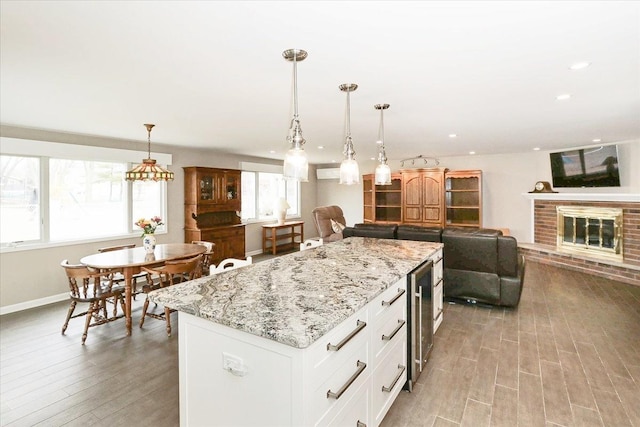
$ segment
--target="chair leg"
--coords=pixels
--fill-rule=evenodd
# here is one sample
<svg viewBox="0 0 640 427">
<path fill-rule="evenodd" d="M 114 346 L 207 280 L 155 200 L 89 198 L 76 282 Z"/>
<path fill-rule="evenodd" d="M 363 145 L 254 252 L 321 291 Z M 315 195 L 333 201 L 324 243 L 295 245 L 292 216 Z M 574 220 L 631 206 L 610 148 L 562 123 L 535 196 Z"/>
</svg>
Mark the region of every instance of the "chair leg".
<svg viewBox="0 0 640 427">
<path fill-rule="evenodd" d="M 72 316 L 76 306 L 77 302 L 75 301 L 71 301 L 70 307 L 69 307 L 66 319 L 64 324 L 62 328 L 62 334 L 64 335 L 66 330 L 68 326 L 69 321 Z"/>
<path fill-rule="evenodd" d="M 139 327 L 142 328 L 144 323 L 145 317 L 148 309 L 149 303 L 149 302 L 148 298 L 146 298 L 143 307 L 142 315 L 140 320 Z"/>
<path fill-rule="evenodd" d="M 166 328 L 168 337 L 172 336 L 171 335 L 171 331 L 170 314 L 170 309 L 167 307 L 165 307 L 165 308 Z"/>
<path fill-rule="evenodd" d="M 82 345 L 84 345 L 88 334 L 88 330 L 90 326 L 91 320 L 94 310 L 98 310 L 100 309 L 98 301 L 94 301 L 96 302 L 91 302 L 88 309 L 86 317 L 85 326 L 84 332 L 82 336 Z"/>
</svg>

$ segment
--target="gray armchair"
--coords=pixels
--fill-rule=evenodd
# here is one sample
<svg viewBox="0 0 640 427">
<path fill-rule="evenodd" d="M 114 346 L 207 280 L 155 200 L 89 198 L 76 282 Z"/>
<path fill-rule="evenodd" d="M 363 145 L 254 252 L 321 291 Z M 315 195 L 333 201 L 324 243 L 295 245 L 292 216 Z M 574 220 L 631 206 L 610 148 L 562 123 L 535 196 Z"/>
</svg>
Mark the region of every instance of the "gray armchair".
<svg viewBox="0 0 640 427">
<path fill-rule="evenodd" d="M 330 206 L 326 206 L 316 207 L 312 212 L 315 221 L 315 225 L 320 238 L 322 238 L 325 243 L 341 240 L 343 237 L 342 231 L 338 232 L 334 231 L 331 221 L 332 220 L 345 227 L 346 221 L 342 209 L 338 206 L 332 205 Z"/>
</svg>

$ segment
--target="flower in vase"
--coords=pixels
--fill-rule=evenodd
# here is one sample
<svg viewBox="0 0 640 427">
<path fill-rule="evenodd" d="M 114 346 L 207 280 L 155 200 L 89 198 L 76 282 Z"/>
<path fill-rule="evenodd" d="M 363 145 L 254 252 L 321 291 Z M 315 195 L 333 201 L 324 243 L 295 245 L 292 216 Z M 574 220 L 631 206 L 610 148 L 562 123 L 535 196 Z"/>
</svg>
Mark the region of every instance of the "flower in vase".
<svg viewBox="0 0 640 427">
<path fill-rule="evenodd" d="M 142 218 L 135 222 L 135 225 L 143 229 L 142 238 L 146 234 L 154 234 L 157 227 L 164 224 L 159 216 L 155 216 L 149 219 Z"/>
</svg>

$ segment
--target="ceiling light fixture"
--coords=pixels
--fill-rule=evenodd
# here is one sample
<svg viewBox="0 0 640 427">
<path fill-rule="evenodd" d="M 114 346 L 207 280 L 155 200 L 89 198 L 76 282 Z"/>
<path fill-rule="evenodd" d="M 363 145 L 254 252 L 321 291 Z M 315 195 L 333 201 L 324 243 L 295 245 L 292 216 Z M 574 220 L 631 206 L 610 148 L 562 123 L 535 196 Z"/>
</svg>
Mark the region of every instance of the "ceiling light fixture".
<svg viewBox="0 0 640 427">
<path fill-rule="evenodd" d="M 378 140 L 379 148 L 378 159 L 379 163 L 375 170 L 375 185 L 391 185 L 391 170 L 387 163 L 384 141 L 384 127 L 383 114 L 384 110 L 389 108 L 390 104 L 377 104 L 373 107 L 380 111 L 380 121 L 378 133 Z"/>
<path fill-rule="evenodd" d="M 578 70 L 586 68 L 590 65 L 590 62 L 582 61 L 584 62 L 579 62 L 572 64 L 569 68 L 572 70 Z"/>
<path fill-rule="evenodd" d="M 351 83 L 352 84 L 343 84 L 339 86 L 340 91 L 347 92 L 345 122 L 345 141 L 343 155 L 344 153 L 344 158 L 340 166 L 340 184 L 351 185 L 359 183 L 359 167 L 354 157 L 355 155 L 351 134 L 350 123 L 350 92 L 355 91 L 359 85 Z"/>
<path fill-rule="evenodd" d="M 156 181 L 170 181 L 174 179 L 174 173 L 156 164 L 156 160 L 151 159 L 150 148 L 150 135 L 152 128 L 156 125 L 152 124 L 144 124 L 148 132 L 148 157 L 143 162 L 132 169 L 126 172 L 125 177 L 126 181 L 147 181 L 151 180 Z"/>
<path fill-rule="evenodd" d="M 456 138 L 457 136 L 457 134 L 449 134 L 449 136 L 448 134 L 449 138 Z"/>
<path fill-rule="evenodd" d="M 556 97 L 557 100 L 567 100 L 571 98 L 571 95 L 569 94 L 561 94 Z"/>
<path fill-rule="evenodd" d="M 288 49 L 283 52 L 283 57 L 288 61 L 293 62 L 293 103 L 294 111 L 287 139 L 291 145 L 285 156 L 283 167 L 283 175 L 285 179 L 296 180 L 302 182 L 308 182 L 308 159 L 303 147 L 306 141 L 303 138 L 298 115 L 297 76 L 297 62 L 304 60 L 307 56 L 307 52 L 299 49 Z"/>
<path fill-rule="evenodd" d="M 433 168 L 434 167 L 439 165 L 439 161 L 437 158 L 420 155 L 417 156 L 412 158 L 404 159 L 400 161 L 401 167 L 404 167 L 405 163 L 406 162 L 410 162 L 412 166 L 415 166 L 416 161 L 420 162 L 421 161 L 423 162 L 423 166 L 429 166 L 431 162 Z"/>
</svg>

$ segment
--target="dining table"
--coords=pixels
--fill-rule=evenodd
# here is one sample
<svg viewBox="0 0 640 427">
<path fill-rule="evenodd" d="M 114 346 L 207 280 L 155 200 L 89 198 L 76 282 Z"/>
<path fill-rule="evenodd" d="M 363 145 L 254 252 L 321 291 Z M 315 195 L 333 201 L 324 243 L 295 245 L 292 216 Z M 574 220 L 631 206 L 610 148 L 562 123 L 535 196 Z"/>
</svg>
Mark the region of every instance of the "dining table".
<svg viewBox="0 0 640 427">
<path fill-rule="evenodd" d="M 127 335 L 131 335 L 132 329 L 131 309 L 132 307 L 132 288 L 133 276 L 141 272 L 143 267 L 148 266 L 158 265 L 171 260 L 194 257 L 207 251 L 206 247 L 200 244 L 180 243 L 157 244 L 153 253 L 147 253 L 144 247 L 137 247 L 93 254 L 83 257 L 80 262 L 89 267 L 102 270 L 117 270 L 121 271 L 124 277 L 125 287 L 125 315 Z"/>
</svg>

